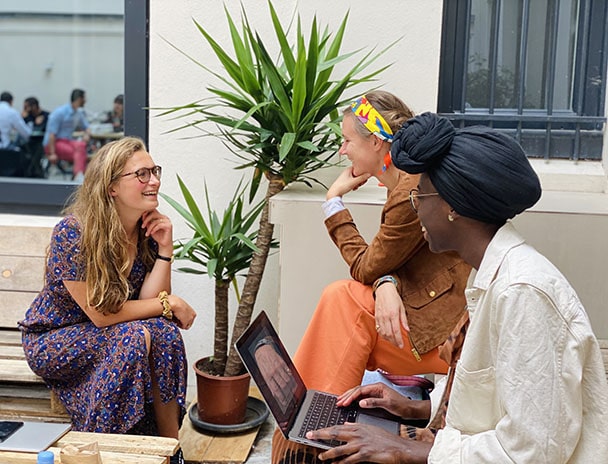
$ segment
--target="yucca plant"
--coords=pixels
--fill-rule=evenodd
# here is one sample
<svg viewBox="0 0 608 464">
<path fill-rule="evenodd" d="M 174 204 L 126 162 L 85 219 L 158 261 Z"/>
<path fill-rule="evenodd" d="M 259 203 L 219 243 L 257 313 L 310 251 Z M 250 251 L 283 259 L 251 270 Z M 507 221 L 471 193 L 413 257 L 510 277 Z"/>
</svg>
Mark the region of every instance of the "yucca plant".
<svg viewBox="0 0 608 464">
<path fill-rule="evenodd" d="M 247 274 L 232 333 L 232 341 L 225 375 L 236 375 L 242 371 L 242 365 L 233 343 L 249 325 L 266 263 L 273 234 L 273 225 L 269 222 L 268 200 L 292 182 L 304 182 L 309 185 L 316 180 L 310 174 L 329 165 L 340 144 L 339 108 L 353 99 L 354 95 L 347 96 L 344 92 L 356 85 L 373 81 L 388 65 L 361 76 L 364 71 L 391 46 L 380 52 L 371 50 L 356 60 L 353 66 L 335 80 L 332 75 L 338 65 L 344 69 L 347 60 L 354 59 L 361 51 L 340 54 L 348 17 L 346 13 L 334 35 L 326 28 L 322 31 L 314 17 L 306 40 L 299 15 L 294 15 L 296 27 L 293 45 L 290 41 L 288 33 L 282 25 L 272 4 L 268 2 L 270 14 L 279 51 L 276 59 L 272 57 L 262 39 L 249 23 L 245 10 L 241 9 L 241 25 L 240 30 L 225 7 L 225 12 L 228 23 L 234 56 L 228 54 L 226 44 L 218 44 L 199 22 L 193 20 L 204 40 L 210 45 L 226 74 L 214 72 L 199 61 L 175 48 L 224 84 L 224 88 L 213 86 L 207 88 L 214 97 L 184 105 L 165 109 L 162 115 L 173 115 L 188 121 L 174 130 L 196 127 L 202 131 L 202 136 L 210 135 L 219 137 L 238 159 L 237 169 L 252 168 L 250 199 L 254 197 L 263 177 L 268 181 L 256 242 L 257 247 Z M 215 130 L 206 128 L 211 122 Z"/>
<path fill-rule="evenodd" d="M 244 207 L 245 187 L 239 183 L 232 198 L 223 212 L 219 214 L 211 208 L 206 183 L 205 187 L 205 216 L 182 179 L 178 175 L 178 183 L 185 202 L 185 206 L 167 195 L 161 193 L 162 198 L 170 204 L 185 220 L 194 235 L 189 239 L 177 239 L 175 246 L 175 259 L 189 261 L 197 267 L 179 267 L 178 271 L 195 274 L 206 274 L 215 281 L 215 313 L 214 348 L 212 374 L 223 375 L 227 359 L 228 349 L 229 288 L 232 283 L 237 301 L 241 300 L 236 276 L 249 267 L 254 253 L 257 249 L 254 243 L 258 231 L 254 226 L 263 208 L 263 201 L 245 211 Z"/>
</svg>

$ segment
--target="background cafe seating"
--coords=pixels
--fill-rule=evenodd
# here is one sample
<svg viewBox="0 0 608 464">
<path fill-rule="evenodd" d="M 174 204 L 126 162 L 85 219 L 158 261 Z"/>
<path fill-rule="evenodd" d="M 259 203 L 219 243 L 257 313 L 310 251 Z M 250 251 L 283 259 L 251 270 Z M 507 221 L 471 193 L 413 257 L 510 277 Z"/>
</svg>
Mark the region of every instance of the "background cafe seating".
<svg viewBox="0 0 608 464">
<path fill-rule="evenodd" d="M 19 151 L 4 149 L 0 149 L 0 176 L 5 177 L 23 177 L 28 166 L 30 158 L 29 151 L 26 149 Z"/>
</svg>

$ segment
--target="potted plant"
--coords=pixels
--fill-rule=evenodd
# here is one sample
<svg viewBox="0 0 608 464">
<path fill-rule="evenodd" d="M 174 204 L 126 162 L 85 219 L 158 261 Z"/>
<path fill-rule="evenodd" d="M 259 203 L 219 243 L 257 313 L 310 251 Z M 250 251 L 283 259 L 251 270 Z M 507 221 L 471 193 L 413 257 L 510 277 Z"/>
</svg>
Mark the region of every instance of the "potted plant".
<svg viewBox="0 0 608 464">
<path fill-rule="evenodd" d="M 266 180 L 266 189 L 255 243 L 256 247 L 246 277 L 233 328 L 229 353 L 224 376 L 241 374 L 243 366 L 233 344 L 249 325 L 273 237 L 273 226 L 269 221 L 269 199 L 293 182 L 303 182 L 309 185 L 316 180 L 310 174 L 321 168 L 329 166 L 340 144 L 339 108 L 355 97 L 344 95 L 346 91 L 356 85 L 373 81 L 388 65 L 361 76 L 364 71 L 390 47 L 380 52 L 369 51 L 340 77 L 334 79 L 332 75 L 338 66 L 343 70 L 346 62 L 360 52 L 340 53 L 349 14 L 343 18 L 335 34 L 321 28 L 314 17 L 306 40 L 299 16 L 295 18 L 294 44 L 290 42 L 272 3 L 267 2 L 276 39 L 279 46 L 278 58 L 273 59 L 259 34 L 251 26 L 243 8 L 240 30 L 225 7 L 234 58 L 195 19 L 195 25 L 225 70 L 226 75 L 217 73 L 171 44 L 177 50 L 224 84 L 224 88 L 213 86 L 207 88 L 214 98 L 166 109 L 162 114 L 186 118 L 187 122 L 174 130 L 195 127 L 201 128 L 202 136 L 215 136 L 220 138 L 238 160 L 237 169 L 251 169 L 252 175 L 250 198 L 254 197 L 262 181 Z M 207 129 L 208 124 L 214 125 L 214 130 Z"/>
<path fill-rule="evenodd" d="M 197 382 L 197 407 L 199 419 L 204 423 L 223 424 L 233 424 L 242 422 L 245 416 L 249 387 L 249 375 L 245 372 L 239 372 L 236 376 L 223 377 L 228 351 L 229 287 L 233 287 L 238 302 L 240 298 L 237 280 L 237 275 L 249 267 L 254 253 L 257 249 L 254 243 L 258 232 L 255 226 L 263 207 L 262 201 L 246 211 L 244 207 L 245 188 L 239 183 L 231 200 L 221 215 L 211 208 L 206 183 L 205 188 L 206 215 L 204 215 L 182 179 L 178 175 L 178 183 L 186 205 L 184 206 L 169 196 L 161 193 L 162 197 L 182 216 L 193 233 L 190 239 L 177 239 L 175 245 L 175 260 L 187 260 L 196 267 L 179 267 L 178 271 L 195 274 L 206 274 L 214 280 L 215 286 L 214 302 L 215 306 L 214 349 L 213 356 L 203 358 L 196 361 L 194 365 Z"/>
</svg>

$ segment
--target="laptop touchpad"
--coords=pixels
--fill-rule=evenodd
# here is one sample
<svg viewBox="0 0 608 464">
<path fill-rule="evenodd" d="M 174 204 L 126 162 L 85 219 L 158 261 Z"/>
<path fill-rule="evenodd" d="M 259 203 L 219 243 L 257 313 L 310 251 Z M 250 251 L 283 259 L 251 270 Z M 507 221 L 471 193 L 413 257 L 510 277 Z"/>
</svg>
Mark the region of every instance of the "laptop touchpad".
<svg viewBox="0 0 608 464">
<path fill-rule="evenodd" d="M 363 424 L 367 424 L 380 427 L 386 430 L 390 433 L 399 434 L 399 430 L 400 426 L 398 422 L 393 421 L 367 414 L 366 412 L 360 411 L 357 418 L 357 422 Z"/>
</svg>

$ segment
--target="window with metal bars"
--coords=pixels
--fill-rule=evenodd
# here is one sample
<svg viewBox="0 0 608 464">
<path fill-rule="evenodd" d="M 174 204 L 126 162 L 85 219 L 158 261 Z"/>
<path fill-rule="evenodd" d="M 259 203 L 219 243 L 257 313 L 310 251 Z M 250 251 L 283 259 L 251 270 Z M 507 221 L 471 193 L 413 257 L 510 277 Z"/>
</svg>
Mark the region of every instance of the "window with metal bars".
<svg viewBox="0 0 608 464">
<path fill-rule="evenodd" d="M 604 0 L 444 0 L 438 107 L 438 112 L 447 117 L 458 127 L 482 124 L 507 132 L 519 141 L 529 157 L 551 159 L 600 160 L 602 156 L 603 128 L 606 121 L 605 110 L 608 45 L 608 3 Z"/>
</svg>

